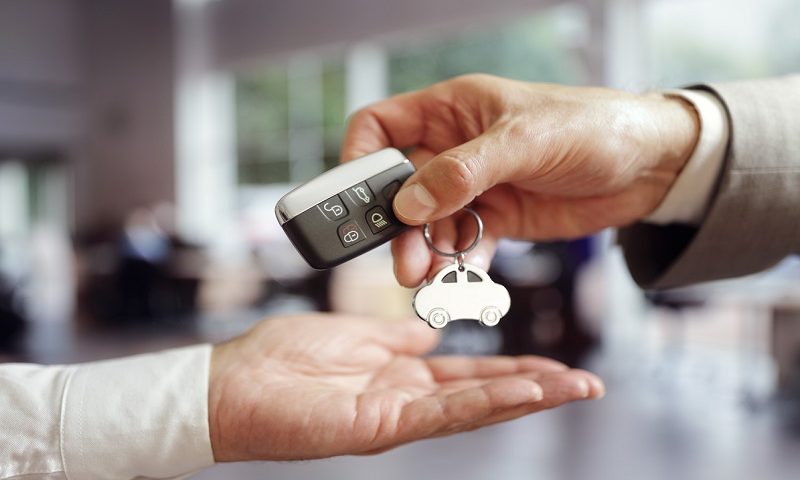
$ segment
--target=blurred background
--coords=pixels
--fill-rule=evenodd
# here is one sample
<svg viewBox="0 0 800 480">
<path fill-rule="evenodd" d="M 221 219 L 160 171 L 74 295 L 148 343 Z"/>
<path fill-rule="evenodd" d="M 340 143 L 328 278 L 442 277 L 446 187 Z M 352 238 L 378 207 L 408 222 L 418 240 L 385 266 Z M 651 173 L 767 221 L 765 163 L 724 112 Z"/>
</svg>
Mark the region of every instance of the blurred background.
<svg viewBox="0 0 800 480">
<path fill-rule="evenodd" d="M 274 202 L 292 187 L 335 165 L 347 115 L 370 102 L 465 73 L 484 72 L 528 81 L 607 86 L 641 92 L 702 82 L 756 78 L 800 71 L 800 3 L 796 0 L 583 0 L 564 2 L 549 0 L 302 0 L 5 0 L 0 3 L 0 360 L 57 363 L 85 361 L 231 337 L 268 315 L 317 310 L 359 313 L 385 318 L 411 315 L 411 291 L 395 285 L 388 248 L 382 248 L 326 273 L 311 271 L 287 241 L 273 214 Z M 546 478 L 551 479 L 796 478 L 800 465 L 800 268 L 791 258 L 772 270 L 752 277 L 664 293 L 639 291 L 632 283 L 610 231 L 581 241 L 546 244 L 504 242 L 490 273 L 512 291 L 512 310 L 497 329 L 459 321 L 446 328 L 440 352 L 541 354 L 596 371 L 608 381 L 609 395 L 599 403 L 579 404 L 471 434 L 414 444 L 380 456 L 290 464 L 223 465 L 197 475 L 195 479 L 306 478 L 372 479 L 377 468 L 383 478 Z"/>
</svg>

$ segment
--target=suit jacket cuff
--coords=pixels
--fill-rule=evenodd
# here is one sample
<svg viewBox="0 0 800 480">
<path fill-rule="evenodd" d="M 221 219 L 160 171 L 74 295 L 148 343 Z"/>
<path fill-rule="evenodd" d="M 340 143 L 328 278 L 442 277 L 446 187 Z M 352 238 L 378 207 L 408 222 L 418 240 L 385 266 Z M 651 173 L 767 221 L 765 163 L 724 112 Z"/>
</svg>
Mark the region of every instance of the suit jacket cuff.
<svg viewBox="0 0 800 480">
<path fill-rule="evenodd" d="M 730 127 L 730 139 L 725 161 L 707 214 L 699 228 L 676 225 L 664 226 L 638 224 L 622 229 L 618 235 L 635 282 L 646 288 L 667 288 L 749 274 L 768 268 L 786 256 L 797 251 L 800 234 L 800 134 L 800 75 L 776 79 L 696 86 L 691 88 L 706 90 L 716 95 L 726 108 Z"/>
</svg>

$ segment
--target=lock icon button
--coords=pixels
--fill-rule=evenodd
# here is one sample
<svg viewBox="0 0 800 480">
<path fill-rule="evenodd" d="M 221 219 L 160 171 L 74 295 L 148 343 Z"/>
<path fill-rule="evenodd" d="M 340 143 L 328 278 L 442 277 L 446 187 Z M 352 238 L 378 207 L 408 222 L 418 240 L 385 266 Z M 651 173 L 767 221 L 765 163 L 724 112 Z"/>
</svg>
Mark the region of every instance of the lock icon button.
<svg viewBox="0 0 800 480">
<path fill-rule="evenodd" d="M 373 234 L 376 234 L 386 229 L 391 225 L 391 221 L 383 207 L 377 206 L 368 211 L 366 215 L 366 221 Z"/>
<path fill-rule="evenodd" d="M 346 248 L 356 244 L 366 239 L 365 235 L 356 222 L 352 220 L 338 227 L 338 234 L 342 245 Z"/>
<path fill-rule="evenodd" d="M 338 195 L 332 197 L 317 205 L 317 208 L 327 220 L 338 220 L 347 216 L 348 212 Z"/>
</svg>

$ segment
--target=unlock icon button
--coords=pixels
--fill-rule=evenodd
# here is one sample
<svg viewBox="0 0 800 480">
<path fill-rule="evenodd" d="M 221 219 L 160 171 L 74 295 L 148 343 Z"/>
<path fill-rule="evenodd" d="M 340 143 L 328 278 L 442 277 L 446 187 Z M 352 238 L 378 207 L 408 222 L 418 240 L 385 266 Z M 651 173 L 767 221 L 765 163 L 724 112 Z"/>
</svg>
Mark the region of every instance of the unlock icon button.
<svg viewBox="0 0 800 480">
<path fill-rule="evenodd" d="M 381 206 L 376 206 L 368 211 L 366 215 L 366 220 L 369 227 L 373 234 L 376 234 L 384 230 L 390 226 L 391 222 L 385 210 Z"/>
</svg>

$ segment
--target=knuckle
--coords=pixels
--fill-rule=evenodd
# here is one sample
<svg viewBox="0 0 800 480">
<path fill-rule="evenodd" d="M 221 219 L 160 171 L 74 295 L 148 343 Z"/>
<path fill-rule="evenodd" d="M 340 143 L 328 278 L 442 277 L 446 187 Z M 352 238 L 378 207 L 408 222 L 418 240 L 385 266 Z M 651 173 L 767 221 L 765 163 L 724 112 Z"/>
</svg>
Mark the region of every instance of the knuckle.
<svg viewBox="0 0 800 480">
<path fill-rule="evenodd" d="M 349 116 L 348 122 L 349 126 L 354 127 L 373 120 L 374 118 L 374 113 L 371 107 L 367 106 L 359 109 Z"/>
<path fill-rule="evenodd" d="M 465 200 L 467 196 L 470 201 L 476 194 L 475 190 L 477 183 L 477 172 L 474 166 L 474 162 L 468 157 L 453 153 L 448 153 L 439 158 L 439 171 L 433 181 L 441 183 L 444 188 L 443 190 L 453 192 L 458 199 Z"/>
<path fill-rule="evenodd" d="M 470 92 L 476 92 L 486 90 L 494 77 L 490 75 L 482 73 L 471 73 L 453 77 L 437 84 L 436 88 L 443 93 L 450 92 L 448 93 L 459 92 L 463 93 Z"/>
<path fill-rule="evenodd" d="M 532 128 L 533 123 L 527 118 L 517 118 L 509 120 L 505 125 L 504 132 L 510 141 L 519 142 L 531 142 L 531 140 L 535 140 L 535 135 Z"/>
<path fill-rule="evenodd" d="M 484 73 L 471 73 L 467 74 L 463 74 L 453 78 L 453 81 L 457 83 L 461 83 L 474 86 L 479 86 L 491 81 L 494 77 L 491 75 Z"/>
</svg>

